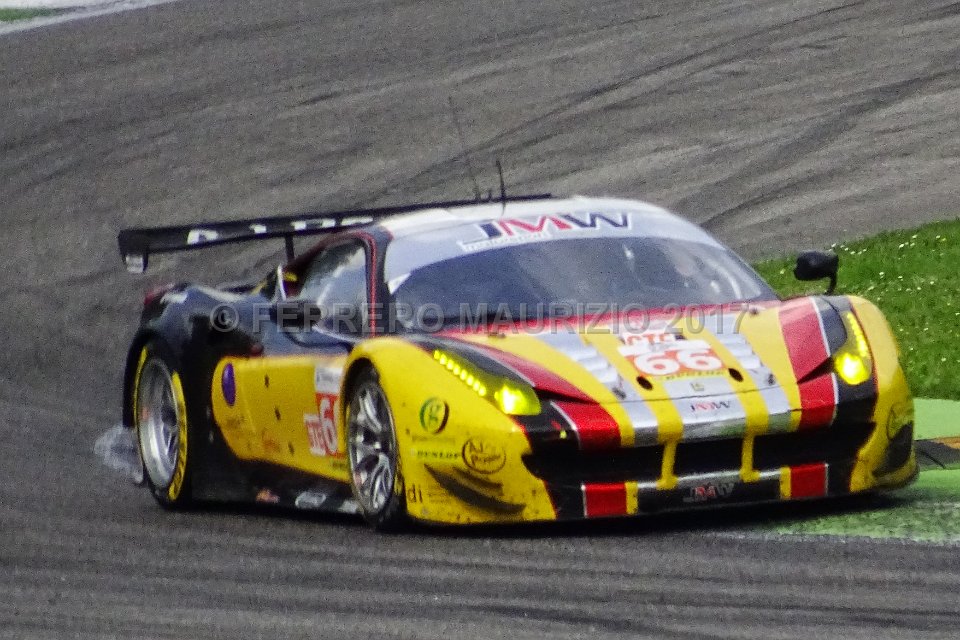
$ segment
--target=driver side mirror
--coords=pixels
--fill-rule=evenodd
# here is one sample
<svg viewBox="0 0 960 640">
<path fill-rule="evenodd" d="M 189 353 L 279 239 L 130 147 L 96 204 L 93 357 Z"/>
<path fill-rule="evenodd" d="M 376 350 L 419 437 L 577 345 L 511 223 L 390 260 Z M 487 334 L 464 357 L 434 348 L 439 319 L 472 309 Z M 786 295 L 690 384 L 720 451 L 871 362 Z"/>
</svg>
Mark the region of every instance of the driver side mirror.
<svg viewBox="0 0 960 640">
<path fill-rule="evenodd" d="M 803 252 L 797 257 L 794 273 L 796 279 L 802 281 L 820 280 L 826 278 L 831 280 L 825 295 L 833 294 L 836 286 L 839 263 L 839 258 L 837 254 L 831 251 L 820 251 L 812 250 Z"/>
</svg>

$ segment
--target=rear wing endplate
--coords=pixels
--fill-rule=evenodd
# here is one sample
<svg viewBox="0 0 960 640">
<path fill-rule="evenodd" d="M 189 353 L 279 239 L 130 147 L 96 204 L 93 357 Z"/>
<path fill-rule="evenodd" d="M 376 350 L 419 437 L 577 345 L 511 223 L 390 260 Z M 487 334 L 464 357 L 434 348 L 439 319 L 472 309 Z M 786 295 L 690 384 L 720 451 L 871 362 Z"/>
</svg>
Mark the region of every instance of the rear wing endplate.
<svg viewBox="0 0 960 640">
<path fill-rule="evenodd" d="M 388 217 L 425 209 L 458 207 L 502 201 L 498 200 L 464 200 L 436 202 L 334 212 L 309 212 L 293 215 L 255 218 L 218 222 L 206 222 L 189 225 L 122 229 L 118 235 L 119 252 L 128 272 L 141 273 L 146 271 L 151 254 L 191 250 L 231 243 L 282 238 L 285 242 L 287 260 L 294 259 L 294 237 L 325 234 L 352 227 L 368 225 Z M 510 196 L 502 200 L 506 202 L 547 199 L 551 194 Z"/>
</svg>

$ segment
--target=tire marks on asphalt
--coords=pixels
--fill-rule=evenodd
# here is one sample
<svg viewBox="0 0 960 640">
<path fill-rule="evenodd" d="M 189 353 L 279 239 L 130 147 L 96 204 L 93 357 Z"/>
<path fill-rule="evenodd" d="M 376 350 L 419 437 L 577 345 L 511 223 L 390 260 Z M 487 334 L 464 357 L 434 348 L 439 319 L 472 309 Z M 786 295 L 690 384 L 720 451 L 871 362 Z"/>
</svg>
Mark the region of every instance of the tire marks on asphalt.
<svg viewBox="0 0 960 640">
<path fill-rule="evenodd" d="M 959 200 L 960 80 L 944 73 L 960 33 L 955 3 L 929 0 L 910 6 L 891 0 L 846 4 L 822 1 L 579 2 L 456 3 L 443 1 L 286 3 L 192 0 L 0 37 L 0 75 L 6 119 L 0 130 L 0 325 L 7 329 L 0 371 L 0 638 L 235 638 L 345 636 L 440 637 L 889 637 L 902 628 L 918 639 L 955 636 L 958 555 L 952 546 L 735 535 L 763 519 L 822 514 L 808 507 L 703 513 L 571 526 L 466 531 L 418 530 L 402 536 L 373 535 L 355 520 L 226 508 L 172 515 L 98 465 L 92 443 L 119 415 L 120 368 L 143 290 L 151 283 L 201 277 L 214 281 L 265 273 L 282 252 L 272 244 L 165 258 L 145 281 L 128 278 L 114 251 L 117 228 L 469 194 L 446 99 L 453 94 L 485 186 L 494 187 L 493 158 L 502 157 L 509 189 L 625 195 L 659 201 L 711 226 L 747 253 L 827 244 L 837 237 L 941 217 Z"/>
</svg>

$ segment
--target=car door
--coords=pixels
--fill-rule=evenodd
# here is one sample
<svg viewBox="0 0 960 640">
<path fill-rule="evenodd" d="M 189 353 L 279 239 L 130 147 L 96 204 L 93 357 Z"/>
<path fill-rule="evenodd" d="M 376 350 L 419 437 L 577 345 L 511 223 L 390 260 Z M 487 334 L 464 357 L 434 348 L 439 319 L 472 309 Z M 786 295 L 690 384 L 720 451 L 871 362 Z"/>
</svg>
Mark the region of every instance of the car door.
<svg viewBox="0 0 960 640">
<path fill-rule="evenodd" d="M 283 302 L 287 309 L 309 303 L 321 308 L 321 321 L 307 321 L 288 316 L 286 321 L 278 320 L 275 328 L 278 344 L 287 341 L 287 348 L 279 348 L 272 354 L 257 358 L 230 358 L 221 363 L 216 374 L 222 379 L 230 378 L 231 394 L 214 395 L 214 414 L 231 448 L 240 458 L 268 462 L 343 481 L 349 480 L 345 435 L 339 432 L 336 419 L 343 368 L 353 342 L 360 339 L 365 332 L 366 319 L 363 315 L 369 293 L 367 248 L 361 241 L 350 240 L 326 248 L 308 264 L 292 283 L 291 296 Z M 232 438 L 230 426 L 239 427 Z"/>
</svg>

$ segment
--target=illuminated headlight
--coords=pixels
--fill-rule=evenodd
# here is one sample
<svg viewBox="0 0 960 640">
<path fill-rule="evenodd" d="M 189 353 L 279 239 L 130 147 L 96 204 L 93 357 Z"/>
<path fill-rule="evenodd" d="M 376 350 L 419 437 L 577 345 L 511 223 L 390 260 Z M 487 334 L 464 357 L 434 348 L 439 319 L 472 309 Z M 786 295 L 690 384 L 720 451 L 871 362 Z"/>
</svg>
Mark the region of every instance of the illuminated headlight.
<svg viewBox="0 0 960 640">
<path fill-rule="evenodd" d="M 507 415 L 535 415 L 540 413 L 541 409 L 540 403 L 533 389 L 527 385 L 492 375 L 457 357 L 440 350 L 434 350 L 433 355 L 434 359 L 478 395 L 486 399 Z"/>
<path fill-rule="evenodd" d="M 494 394 L 495 404 L 505 413 L 509 415 L 534 415 L 539 414 L 541 409 L 539 400 L 531 388 L 525 385 L 520 385 L 510 382 L 505 382 Z"/>
<path fill-rule="evenodd" d="M 869 380 L 873 372 L 873 364 L 869 347 L 860 323 L 852 312 L 848 311 L 841 315 L 847 334 L 847 340 L 834 356 L 834 367 L 837 374 L 843 381 L 852 386 L 861 384 Z"/>
</svg>

